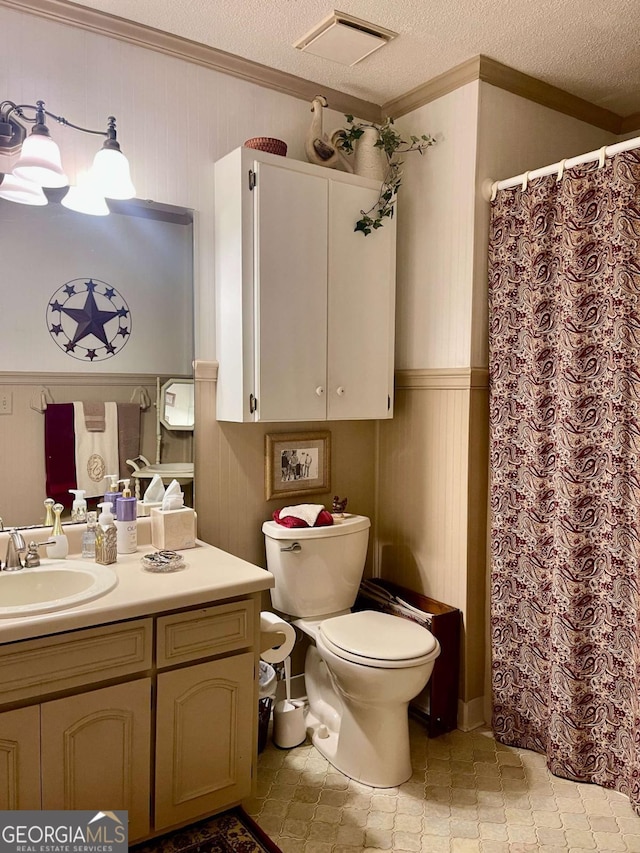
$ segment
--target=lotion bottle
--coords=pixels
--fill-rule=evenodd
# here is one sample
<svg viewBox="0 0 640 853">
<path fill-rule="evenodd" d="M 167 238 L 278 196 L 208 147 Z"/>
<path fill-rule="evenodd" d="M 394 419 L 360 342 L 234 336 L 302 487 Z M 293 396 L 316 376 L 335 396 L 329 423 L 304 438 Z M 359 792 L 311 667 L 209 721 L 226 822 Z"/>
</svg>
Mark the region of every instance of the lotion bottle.
<svg viewBox="0 0 640 853">
<path fill-rule="evenodd" d="M 47 549 L 47 556 L 51 559 L 62 559 L 66 558 L 69 549 L 67 536 L 63 532 L 61 524 L 61 514 L 64 508 L 62 504 L 55 503 L 53 507 L 53 511 L 55 518 L 52 530 L 49 538 L 54 541 Z"/>
<path fill-rule="evenodd" d="M 102 510 L 98 518 L 98 522 L 96 533 L 95 559 L 97 564 L 107 565 L 114 564 L 117 560 L 117 534 L 114 522 L 114 517 L 111 511 L 111 504 L 108 500 L 97 504 Z"/>
<path fill-rule="evenodd" d="M 137 502 L 136 498 L 131 496 L 131 492 L 129 487 L 130 479 L 123 480 L 124 486 L 121 497 L 118 497 L 116 501 L 116 519 L 115 524 L 117 532 L 117 554 L 126 554 L 135 553 L 137 549 Z"/>
</svg>

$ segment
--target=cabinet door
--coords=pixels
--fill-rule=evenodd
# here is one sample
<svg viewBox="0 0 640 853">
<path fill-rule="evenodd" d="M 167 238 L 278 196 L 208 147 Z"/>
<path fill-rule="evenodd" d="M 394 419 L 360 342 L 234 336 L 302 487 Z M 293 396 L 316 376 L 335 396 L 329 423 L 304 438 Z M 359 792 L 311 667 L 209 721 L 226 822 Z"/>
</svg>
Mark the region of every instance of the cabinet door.
<svg viewBox="0 0 640 853">
<path fill-rule="evenodd" d="M 149 835 L 151 679 L 141 679 L 129 683 L 97 690 L 45 703 L 41 707 L 42 775 L 42 809 L 129 810 L 129 841 Z"/>
<path fill-rule="evenodd" d="M 327 418 L 332 419 L 388 418 L 392 415 L 394 340 L 395 283 L 395 221 L 389 220 L 379 229 L 366 236 L 353 230 L 360 210 L 369 210 L 378 198 L 378 191 L 332 181 L 330 188 L 330 209 L 328 313 L 328 353 Z"/>
<path fill-rule="evenodd" d="M 327 268 L 327 230 L 328 182 L 325 178 L 293 171 L 258 162 L 256 194 L 256 251 L 255 290 L 257 323 L 256 334 L 257 419 L 264 421 L 324 420 L 326 416 L 325 390 L 326 382 L 327 311 L 326 304 Z"/>
<path fill-rule="evenodd" d="M 33 706 L 0 714 L 0 810 L 5 811 L 10 810 L 41 809 L 40 766 L 40 706 Z"/>
<path fill-rule="evenodd" d="M 155 830 L 178 824 L 237 803 L 251 793 L 252 756 L 255 750 L 255 732 L 257 709 L 254 705 L 254 654 L 247 653 L 158 675 L 157 715 Z"/>
</svg>

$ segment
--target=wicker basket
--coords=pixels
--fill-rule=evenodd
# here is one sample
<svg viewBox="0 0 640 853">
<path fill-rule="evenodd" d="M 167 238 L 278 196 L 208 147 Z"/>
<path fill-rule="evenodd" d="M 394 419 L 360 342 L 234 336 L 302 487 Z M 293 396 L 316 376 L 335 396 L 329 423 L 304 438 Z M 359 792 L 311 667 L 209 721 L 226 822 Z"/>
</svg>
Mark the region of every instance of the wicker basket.
<svg viewBox="0 0 640 853">
<path fill-rule="evenodd" d="M 287 150 L 287 144 L 283 141 L 276 138 L 266 137 L 256 137 L 245 141 L 243 146 L 246 147 L 251 148 L 282 156 L 286 156 Z"/>
</svg>

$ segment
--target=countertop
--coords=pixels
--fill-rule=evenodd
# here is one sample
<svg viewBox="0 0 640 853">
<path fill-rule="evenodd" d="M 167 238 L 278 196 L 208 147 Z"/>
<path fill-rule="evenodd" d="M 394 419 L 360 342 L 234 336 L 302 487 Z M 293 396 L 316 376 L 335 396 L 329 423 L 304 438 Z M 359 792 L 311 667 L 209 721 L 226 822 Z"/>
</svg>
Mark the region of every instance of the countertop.
<svg viewBox="0 0 640 853">
<path fill-rule="evenodd" d="M 150 519 L 143 518 L 138 521 L 138 549 L 136 554 L 118 556 L 118 562 L 111 566 L 118 574 L 118 583 L 112 590 L 101 597 L 67 609 L 17 618 L 0 618 L 0 644 L 32 638 L 200 605 L 211 603 L 268 589 L 274 586 L 274 577 L 267 571 L 199 540 L 194 548 L 181 551 L 186 564 L 184 569 L 171 573 L 151 573 L 142 569 L 140 559 L 142 555 L 155 550 L 150 543 Z M 71 553 L 67 559 L 71 564 L 74 558 L 79 559 L 79 543 L 85 525 L 74 525 L 73 530 L 67 529 Z M 29 530 L 29 539 L 44 541 L 49 531 Z M 5 544 L 0 544 L 0 555 L 4 555 Z M 0 541 L 7 536 L 0 535 Z"/>
</svg>

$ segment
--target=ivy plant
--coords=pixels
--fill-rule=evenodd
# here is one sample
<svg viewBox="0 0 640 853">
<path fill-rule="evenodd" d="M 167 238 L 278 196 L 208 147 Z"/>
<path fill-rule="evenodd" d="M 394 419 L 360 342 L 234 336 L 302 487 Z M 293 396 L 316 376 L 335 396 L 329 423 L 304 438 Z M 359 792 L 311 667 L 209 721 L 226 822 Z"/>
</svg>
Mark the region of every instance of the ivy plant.
<svg viewBox="0 0 640 853">
<path fill-rule="evenodd" d="M 363 134 L 365 128 L 373 128 L 379 133 L 375 146 L 383 150 L 387 161 L 386 170 L 378 198 L 374 205 L 367 211 L 360 211 L 362 215 L 355 225 L 354 231 L 363 233 L 364 236 L 383 226 L 385 219 L 392 218 L 394 214 L 397 195 L 401 185 L 403 160 L 399 159 L 398 155 L 416 151 L 422 154 L 436 142 L 435 138 L 426 134 L 419 136 L 411 135 L 408 140 L 403 139 L 394 126 L 393 118 L 388 117 L 380 124 L 355 121 L 353 115 L 345 115 L 347 127 L 342 129 L 335 137 L 335 144 L 346 154 L 353 153 L 358 140 Z"/>
</svg>

